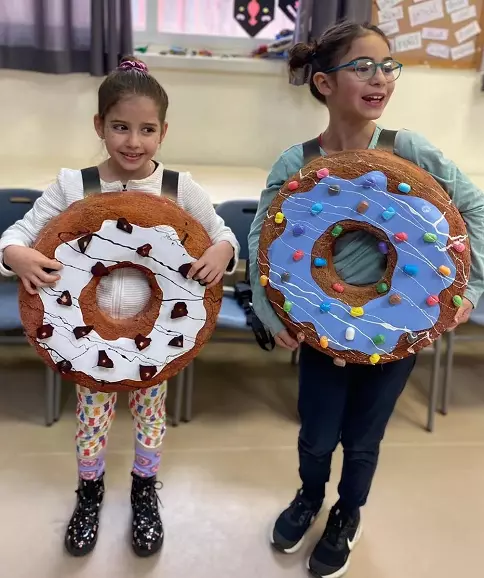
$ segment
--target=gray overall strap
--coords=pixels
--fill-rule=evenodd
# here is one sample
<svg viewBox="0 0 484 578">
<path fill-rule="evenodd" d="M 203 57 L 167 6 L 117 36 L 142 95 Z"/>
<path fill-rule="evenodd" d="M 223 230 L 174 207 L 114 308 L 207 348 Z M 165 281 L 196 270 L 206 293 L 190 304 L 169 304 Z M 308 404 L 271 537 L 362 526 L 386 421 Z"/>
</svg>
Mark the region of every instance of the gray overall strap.
<svg viewBox="0 0 484 578">
<path fill-rule="evenodd" d="M 164 169 L 162 179 L 161 190 L 163 195 L 172 198 L 175 202 L 177 201 L 178 193 L 179 173 L 175 171 Z"/>
<path fill-rule="evenodd" d="M 321 156 L 320 147 L 319 136 L 306 142 L 302 143 L 303 151 L 304 165 L 306 165 L 310 162 Z"/>
<path fill-rule="evenodd" d="M 83 193 L 84 197 L 94 194 L 101 193 L 101 184 L 99 170 L 97 166 L 81 169 L 82 180 L 83 182 Z"/>
<path fill-rule="evenodd" d="M 376 149 L 383 150 L 388 151 L 386 152 L 394 153 L 395 142 L 398 131 L 382 129 L 377 142 Z"/>
</svg>

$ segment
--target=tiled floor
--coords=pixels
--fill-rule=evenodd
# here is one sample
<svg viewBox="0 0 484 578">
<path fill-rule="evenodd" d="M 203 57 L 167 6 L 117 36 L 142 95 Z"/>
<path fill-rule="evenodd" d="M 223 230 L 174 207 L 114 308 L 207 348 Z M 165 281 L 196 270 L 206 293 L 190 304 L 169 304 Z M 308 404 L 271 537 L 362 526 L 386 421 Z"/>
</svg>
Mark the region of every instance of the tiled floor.
<svg viewBox="0 0 484 578">
<path fill-rule="evenodd" d="M 64 553 L 61 540 L 74 503 L 76 471 L 72 440 L 74 424 L 72 395 L 67 401 L 61 422 L 49 429 L 42 426 L 42 371 L 28 350 L 9 349 L 1 351 L 0 426 L 0 494 L 1 522 L 0 526 L 1 576 L 16 578 L 158 577 L 297 578 L 306 576 L 305 556 L 323 528 L 326 512 L 313 529 L 304 551 L 290 558 L 274 554 L 268 545 L 269 527 L 277 512 L 290 500 L 298 484 L 296 446 L 298 424 L 296 412 L 296 372 L 283 352 L 267 354 L 251 346 L 230 347 L 214 344 L 205 349 L 198 363 L 194 421 L 168 431 L 165 445 L 162 476 L 165 487 L 161 493 L 167 538 L 161 557 L 141 561 L 131 553 L 128 536 L 130 519 L 129 498 L 131 447 L 130 419 L 125 396 L 121 396 L 109 446 L 106 500 L 99 543 L 94 553 L 86 559 L 73 559 Z M 482 575 L 482 549 L 484 542 L 484 398 L 482 349 L 466 347 L 456 361 L 454 397 L 449 417 L 438 417 L 434 435 L 424 431 L 430 358 L 422 356 L 392 420 L 382 449 L 380 465 L 368 507 L 364 511 L 365 534 L 354 554 L 349 578 L 447 578 Z M 328 501 L 333 501 L 342 457 L 337 453 Z"/>
</svg>

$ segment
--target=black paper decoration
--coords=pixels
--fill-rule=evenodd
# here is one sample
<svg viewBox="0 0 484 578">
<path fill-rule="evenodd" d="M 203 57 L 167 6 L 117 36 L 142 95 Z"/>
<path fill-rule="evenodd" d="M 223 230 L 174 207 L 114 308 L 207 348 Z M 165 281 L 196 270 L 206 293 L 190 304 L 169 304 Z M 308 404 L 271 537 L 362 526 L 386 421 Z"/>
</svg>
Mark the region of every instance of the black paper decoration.
<svg viewBox="0 0 484 578">
<path fill-rule="evenodd" d="M 254 37 L 269 24 L 274 20 L 275 12 L 275 0 L 234 0 L 234 17 L 241 27 L 246 31 L 249 36 Z"/>
<path fill-rule="evenodd" d="M 296 22 L 298 6 L 299 6 L 300 0 L 278 0 L 279 7 L 290 20 L 295 23 Z"/>
</svg>

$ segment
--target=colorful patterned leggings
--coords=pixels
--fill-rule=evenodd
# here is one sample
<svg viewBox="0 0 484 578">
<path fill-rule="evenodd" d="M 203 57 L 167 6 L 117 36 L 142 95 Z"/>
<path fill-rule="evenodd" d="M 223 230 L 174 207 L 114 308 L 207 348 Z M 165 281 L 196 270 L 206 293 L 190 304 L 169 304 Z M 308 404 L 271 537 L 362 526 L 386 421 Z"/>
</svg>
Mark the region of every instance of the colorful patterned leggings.
<svg viewBox="0 0 484 578">
<path fill-rule="evenodd" d="M 99 478 L 104 472 L 105 467 L 104 454 L 107 442 L 107 436 L 114 417 L 117 398 L 117 393 L 95 393 L 84 387 L 77 386 L 77 429 L 76 440 L 79 474 L 81 478 L 91 480 Z M 135 458 L 133 468 L 134 473 L 143 477 L 150 477 L 157 474 L 161 458 L 161 445 L 166 429 L 165 399 L 166 395 L 166 381 L 162 385 L 129 393 L 129 403 L 135 426 Z"/>
</svg>

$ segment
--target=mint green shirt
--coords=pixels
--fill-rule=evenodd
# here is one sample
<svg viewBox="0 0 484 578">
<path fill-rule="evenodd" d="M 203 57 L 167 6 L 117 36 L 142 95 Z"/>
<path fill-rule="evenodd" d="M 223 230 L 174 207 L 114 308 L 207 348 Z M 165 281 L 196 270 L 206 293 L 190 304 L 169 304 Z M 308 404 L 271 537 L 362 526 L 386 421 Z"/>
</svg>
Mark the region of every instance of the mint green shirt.
<svg viewBox="0 0 484 578">
<path fill-rule="evenodd" d="M 456 166 L 453 162 L 443 156 L 442 152 L 417 133 L 406 130 L 399 130 L 395 143 L 395 154 L 414 163 L 432 175 L 448 193 L 465 221 L 471 248 L 471 275 L 465 295 L 475 306 L 484 292 L 484 195 Z M 257 213 L 253 222 L 249 236 L 250 274 L 253 296 L 253 306 L 257 315 L 273 334 L 280 332 L 284 327 L 268 300 L 264 289 L 259 282 L 260 275 L 257 260 L 260 233 L 267 212 L 278 191 L 288 178 L 298 172 L 304 165 L 302 144 L 297 144 L 286 150 L 274 164 L 267 180 L 266 188 L 262 191 Z M 353 232 L 346 235 L 338 242 L 333 260 L 337 272 L 348 284 L 361 285 L 372 283 L 379 279 L 385 270 L 386 263 L 385 258 L 378 250 L 377 241 L 366 233 L 360 232 Z M 369 145 L 369 149 L 375 149 L 382 128 L 378 126 Z M 321 155 L 326 156 L 325 150 L 320 149 Z"/>
</svg>

